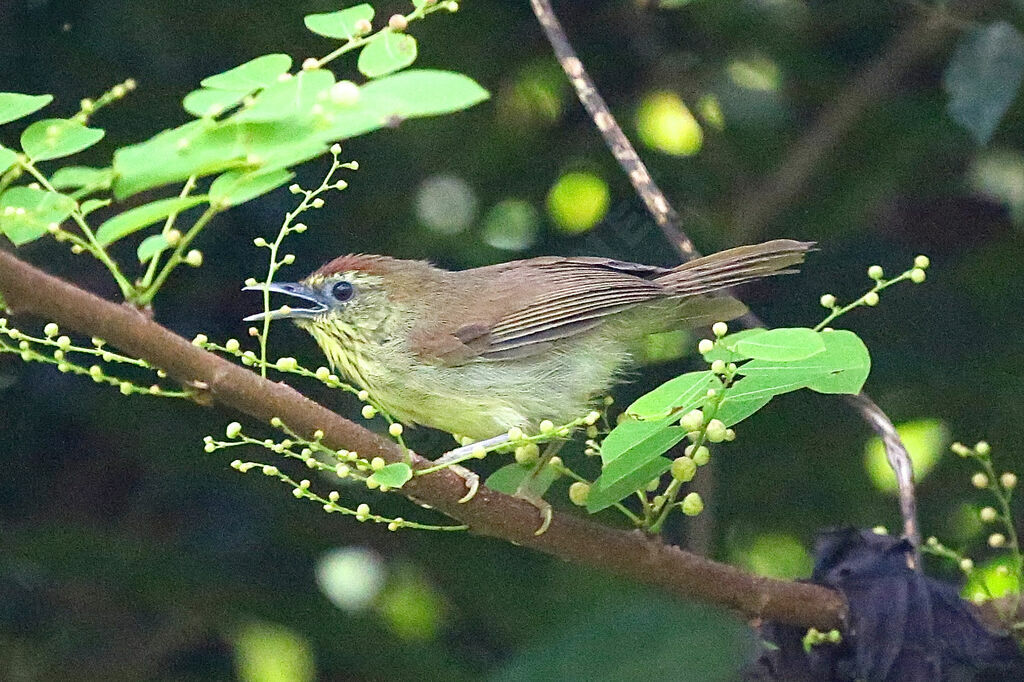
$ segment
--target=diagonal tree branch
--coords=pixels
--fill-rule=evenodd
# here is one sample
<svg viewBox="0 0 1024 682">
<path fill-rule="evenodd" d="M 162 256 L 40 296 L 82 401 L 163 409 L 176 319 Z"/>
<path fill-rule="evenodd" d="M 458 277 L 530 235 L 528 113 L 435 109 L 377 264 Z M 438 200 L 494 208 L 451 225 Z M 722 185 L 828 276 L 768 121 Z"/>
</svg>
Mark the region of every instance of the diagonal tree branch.
<svg viewBox="0 0 1024 682">
<path fill-rule="evenodd" d="M 525 501 L 482 487 L 465 505 L 457 502 L 466 492 L 464 479 L 448 469 L 411 479 L 400 492 L 470 526 L 472 532 L 523 545 L 569 561 L 605 570 L 666 590 L 679 596 L 733 609 L 752 619 L 764 618 L 819 629 L 839 627 L 845 606 L 838 593 L 813 585 L 762 578 L 664 544 L 638 531 L 622 531 L 565 513 L 556 513 L 547 532 L 536 537 L 537 509 Z M 12 313 L 36 315 L 86 335 L 96 336 L 161 368 L 178 382 L 198 388 L 210 400 L 264 422 L 275 416 L 307 438 L 320 428 L 324 433 L 323 442 L 331 448 L 357 451 L 364 457 L 380 456 L 389 461 L 404 461 L 404 452 L 394 443 L 315 403 L 284 383 L 275 382 L 199 348 L 130 307 L 109 302 L 28 264 L 0 249 L 0 295 Z M 417 456 L 414 467 L 428 466 L 430 461 Z"/>
<path fill-rule="evenodd" d="M 578 96 L 601 133 L 606 144 L 622 167 L 668 241 L 673 245 L 685 261 L 700 256 L 693 243 L 682 228 L 679 216 L 669 203 L 617 122 L 571 45 L 548 0 L 531 0 L 531 6 L 549 41 L 557 58 L 573 85 Z M 882 410 L 865 393 L 850 397 L 848 401 L 883 440 L 888 461 L 895 473 L 899 488 L 900 509 L 903 522 L 903 531 L 913 547 L 913 554 L 907 559 L 910 565 L 920 572 L 921 563 L 919 550 L 921 539 L 917 518 L 913 474 L 909 455 L 895 427 Z M 755 315 L 749 313 L 740 320 L 748 327 L 765 326 Z"/>
</svg>

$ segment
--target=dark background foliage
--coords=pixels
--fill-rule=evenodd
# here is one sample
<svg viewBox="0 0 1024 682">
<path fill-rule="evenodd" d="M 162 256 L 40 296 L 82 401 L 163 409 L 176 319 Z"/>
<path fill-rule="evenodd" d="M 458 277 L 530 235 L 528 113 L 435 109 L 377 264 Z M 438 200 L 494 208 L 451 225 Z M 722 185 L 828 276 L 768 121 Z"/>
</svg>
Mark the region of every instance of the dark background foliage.
<svg viewBox="0 0 1024 682">
<path fill-rule="evenodd" d="M 740 621 L 501 543 L 462 534 L 389 532 L 325 514 L 259 476 L 238 476 L 223 453 L 203 454 L 201 436 L 220 432 L 233 415 L 185 404 L 134 398 L 6 356 L 0 360 L 0 673 L 3 679 L 218 679 L 549 678 L 614 679 L 685 672 L 688 679 L 728 678 L 750 646 Z M 772 324 L 813 324 L 822 316 L 816 300 L 825 290 L 847 299 L 863 290 L 870 262 L 901 271 L 919 251 L 934 260 L 927 284 L 886 293 L 879 308 L 846 318 L 873 351 L 874 370 L 866 388 L 897 423 L 934 418 L 965 442 L 985 436 L 1008 467 L 1020 462 L 1013 436 L 1023 418 L 1021 394 L 1024 171 L 1021 106 L 1012 106 L 989 145 L 980 148 L 947 114 L 940 80 L 956 36 L 865 114 L 783 215 L 751 233 L 736 234 L 734 216 L 756 182 L 780 164 L 789 146 L 899 30 L 919 16 L 912 3 L 800 0 L 695 3 L 681 9 L 659 9 L 642 2 L 610 0 L 556 6 L 579 53 L 631 137 L 638 104 L 654 90 L 675 93 L 691 105 L 710 92 L 722 103 L 725 130 L 706 127 L 701 153 L 687 159 L 638 145 L 702 251 L 780 236 L 821 242 L 801 275 L 748 288 L 743 298 Z M 676 258 L 646 215 L 563 79 L 526 2 L 469 1 L 456 16 L 439 15 L 415 26 L 422 66 L 460 70 L 487 87 L 493 99 L 466 112 L 410 123 L 346 143 L 344 155 L 361 163 L 348 189 L 307 220 L 314 229 L 288 244 L 297 254 L 296 278 L 338 253 L 365 251 L 432 260 L 455 269 L 544 253 L 588 253 L 670 265 Z M 128 76 L 139 80 L 138 92 L 96 118 L 109 137 L 82 160 L 103 165 L 112 149 L 185 121 L 179 101 L 203 77 L 268 52 L 285 51 L 300 59 L 330 50 L 328 42 L 304 30 L 302 15 L 337 8 L 326 1 L 11 0 L 0 5 L 0 90 L 54 94 L 64 112 Z M 899 526 L 894 496 L 874 486 L 863 464 L 869 429 L 837 399 L 792 393 L 742 425 L 738 440 L 715 456 L 709 515 L 689 528 L 679 519 L 668 534 L 724 560 L 790 578 L 810 572 L 806 551 L 817 528 L 841 524 Z M 156 318 L 184 335 L 242 336 L 255 300 L 239 291 L 243 278 L 263 272 L 265 253 L 251 246 L 253 237 L 274 234 L 292 195 L 278 191 L 221 216 L 200 241 L 207 265 L 175 274 L 156 306 Z M 945 455 L 919 486 L 924 531 L 959 545 L 981 542 L 970 511 L 980 503 L 962 462 Z M 545 196 L 563 172 L 590 171 L 607 183 L 612 204 L 603 222 L 581 235 L 561 231 L 545 209 Z M 327 556 L 362 557 L 387 574 L 373 604 L 359 613 L 338 608 L 317 585 L 316 566 Z M 511 198 L 536 207 L 538 236 L 521 251 L 489 246 L 482 231 L 489 208 Z M 102 268 L 42 239 L 19 255 L 111 297 L 116 293 Z M 620 393 L 624 400 L 695 364 L 692 356 L 646 369 Z M 296 331 L 281 329 L 272 341 L 280 352 L 319 365 L 313 342 Z M 468 223 L 440 231 L 428 224 L 430 207 L 469 215 Z M 391 496 L 369 500 L 382 512 L 414 516 L 407 502 Z M 418 430 L 411 436 L 420 452 L 447 446 L 447 439 Z M 276 653 L 279 666 L 309 674 L 292 678 L 251 657 L 260 651 Z M 769 79 L 767 89 L 743 88 L 743 67 Z M 328 404 L 355 412 L 346 399 L 303 386 Z M 406 8 L 401 2 L 379 2 L 378 18 Z M 315 162 L 299 172 L 308 186 L 323 171 Z"/>
</svg>

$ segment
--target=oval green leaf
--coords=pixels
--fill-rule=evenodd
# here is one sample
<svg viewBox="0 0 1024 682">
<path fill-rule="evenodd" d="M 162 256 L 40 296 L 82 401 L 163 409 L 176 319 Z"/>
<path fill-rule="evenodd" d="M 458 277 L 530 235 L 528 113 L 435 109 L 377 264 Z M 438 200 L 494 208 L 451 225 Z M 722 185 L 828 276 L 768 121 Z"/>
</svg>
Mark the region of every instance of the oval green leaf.
<svg viewBox="0 0 1024 682">
<path fill-rule="evenodd" d="M 513 495 L 524 489 L 538 496 L 543 496 L 558 477 L 558 472 L 550 466 L 539 472 L 531 479 L 534 468 L 533 464 L 523 465 L 514 462 L 498 469 L 485 480 L 485 485 L 489 488 L 509 495 Z"/>
<path fill-rule="evenodd" d="M 0 173 L 5 172 L 15 164 L 17 159 L 17 153 L 10 149 L 4 147 L 0 147 Z"/>
<path fill-rule="evenodd" d="M 374 472 L 369 478 L 382 486 L 386 486 L 390 488 L 399 488 L 412 478 L 412 471 L 409 465 L 403 462 L 399 462 L 389 464 L 379 470 Z"/>
<path fill-rule="evenodd" d="M 216 178 L 210 186 L 209 197 L 211 204 L 227 207 L 240 204 L 262 195 L 286 183 L 294 177 L 294 173 L 283 169 L 266 172 L 257 172 L 229 171 Z"/>
<path fill-rule="evenodd" d="M 835 393 L 854 394 L 860 391 L 870 371 L 870 356 L 866 347 L 856 334 L 846 329 L 819 333 L 825 345 L 825 350 L 810 357 L 794 361 L 753 360 L 739 367 L 738 371 L 746 377 L 735 383 L 731 389 L 739 397 L 750 399 L 779 394 L 806 387 L 821 393 Z"/>
<path fill-rule="evenodd" d="M 95 168 L 84 166 L 66 166 L 57 170 L 51 177 L 51 184 L 57 189 L 61 190 L 87 188 L 95 190 L 109 189 L 113 181 L 113 168 Z"/>
<path fill-rule="evenodd" d="M 183 100 L 183 108 L 189 113 L 197 117 L 216 117 L 238 104 L 251 93 L 240 91 L 236 91 L 201 88 L 188 93 Z"/>
<path fill-rule="evenodd" d="M 781 361 L 793 361 L 810 357 L 825 350 L 825 345 L 819 333 L 809 328 L 776 328 L 740 339 L 734 344 L 735 351 L 744 356 L 755 359 Z"/>
<path fill-rule="evenodd" d="M 703 354 L 704 360 L 709 363 L 719 359 L 725 362 L 738 362 L 750 358 L 734 350 L 737 343 L 742 340 L 749 339 L 768 330 L 761 328 L 753 328 L 744 330 L 731 334 L 725 336 L 717 340 L 712 350 L 707 353 Z"/>
<path fill-rule="evenodd" d="M 438 115 L 465 109 L 489 98 L 489 93 L 472 79 L 462 74 L 440 70 L 418 69 L 405 71 L 361 85 L 362 96 L 372 98 L 379 97 L 395 101 L 395 108 L 378 112 L 389 116 L 399 116 L 403 118 Z"/>
<path fill-rule="evenodd" d="M 601 454 L 603 465 L 602 473 L 594 483 L 588 496 L 587 508 L 591 513 L 599 511 L 625 497 L 668 469 L 672 462 L 660 456 L 686 436 L 686 430 L 672 425 L 672 419 L 659 421 L 625 421 L 616 426 L 602 443 Z"/>
<path fill-rule="evenodd" d="M 324 69 L 315 69 L 302 72 L 288 79 L 269 86 L 259 93 L 252 104 L 244 108 L 231 118 L 231 122 L 276 121 L 292 117 L 311 117 L 314 105 L 325 99 L 326 93 L 335 82 L 333 73 Z"/>
<path fill-rule="evenodd" d="M 638 399 L 627 408 L 626 413 L 640 420 L 663 419 L 674 413 L 688 411 L 702 403 L 709 389 L 722 389 L 722 382 L 710 371 L 685 373 L 665 383 Z"/>
<path fill-rule="evenodd" d="M 292 63 L 291 56 L 284 54 L 270 54 L 256 58 L 222 73 L 210 76 L 201 81 L 202 86 L 209 89 L 241 92 L 246 94 L 275 83 L 280 76 L 290 70 Z"/>
<path fill-rule="evenodd" d="M 17 246 L 30 242 L 46 234 L 50 224 L 62 222 L 70 215 L 76 204 L 72 198 L 64 195 L 30 187 L 15 187 L 9 189 L 0 196 L 0 233 L 4 234 Z"/>
<path fill-rule="evenodd" d="M 304 17 L 305 26 L 311 31 L 323 36 L 343 40 L 350 40 L 360 34 L 356 29 L 356 24 L 361 21 L 372 21 L 375 13 L 374 8 L 368 4 L 361 4 L 338 11 L 328 13 L 312 14 Z"/>
<path fill-rule="evenodd" d="M 171 247 L 166 241 L 165 234 L 160 234 L 152 235 L 147 237 L 141 242 L 137 248 L 137 256 L 140 263 L 144 264 L 159 253 Z"/>
<path fill-rule="evenodd" d="M 417 57 L 417 42 L 414 37 L 407 34 L 390 31 L 385 31 L 380 37 L 366 45 L 360 53 L 357 62 L 357 67 L 362 74 L 369 78 L 375 78 L 387 75 L 411 65 Z"/>
<path fill-rule="evenodd" d="M 26 128 L 21 137 L 21 145 L 24 152 L 34 161 L 48 160 L 69 156 L 94 145 L 104 137 L 104 130 L 96 128 L 89 128 L 76 121 L 68 119 L 45 119 L 36 122 Z"/>
<path fill-rule="evenodd" d="M 111 218 L 99 226 L 96 232 L 96 238 L 100 245 L 105 246 L 171 215 L 185 210 L 208 200 L 205 196 L 198 196 L 168 198 L 159 200 L 131 209 Z"/>
<path fill-rule="evenodd" d="M 3 92 L 0 96 L 0 125 L 25 117 L 47 106 L 53 99 L 53 95 L 31 95 Z"/>
</svg>

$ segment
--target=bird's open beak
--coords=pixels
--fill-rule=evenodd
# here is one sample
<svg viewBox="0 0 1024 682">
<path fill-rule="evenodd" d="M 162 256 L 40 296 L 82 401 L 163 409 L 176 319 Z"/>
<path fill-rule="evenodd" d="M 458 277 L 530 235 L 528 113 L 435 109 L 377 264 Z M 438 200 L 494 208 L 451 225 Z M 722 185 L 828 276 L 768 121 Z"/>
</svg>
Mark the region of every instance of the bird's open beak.
<svg viewBox="0 0 1024 682">
<path fill-rule="evenodd" d="M 267 319 L 282 319 L 313 318 L 329 309 L 332 302 L 324 294 L 302 283 L 272 283 L 268 285 L 245 286 L 242 291 L 268 291 L 287 295 L 307 303 L 312 303 L 312 307 L 293 307 L 287 305 L 267 313 L 258 313 L 244 318 L 245 322 L 260 321 Z"/>
</svg>

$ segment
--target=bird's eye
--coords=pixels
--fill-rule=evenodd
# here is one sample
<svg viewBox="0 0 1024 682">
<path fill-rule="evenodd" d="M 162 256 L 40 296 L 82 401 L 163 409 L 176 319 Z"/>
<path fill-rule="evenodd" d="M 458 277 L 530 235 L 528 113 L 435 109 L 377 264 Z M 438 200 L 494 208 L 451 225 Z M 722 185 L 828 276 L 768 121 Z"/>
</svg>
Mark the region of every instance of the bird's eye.
<svg viewBox="0 0 1024 682">
<path fill-rule="evenodd" d="M 351 299 L 355 293 L 352 283 L 345 281 L 338 281 L 332 288 L 331 292 L 333 297 L 340 302 L 345 302 Z"/>
</svg>

